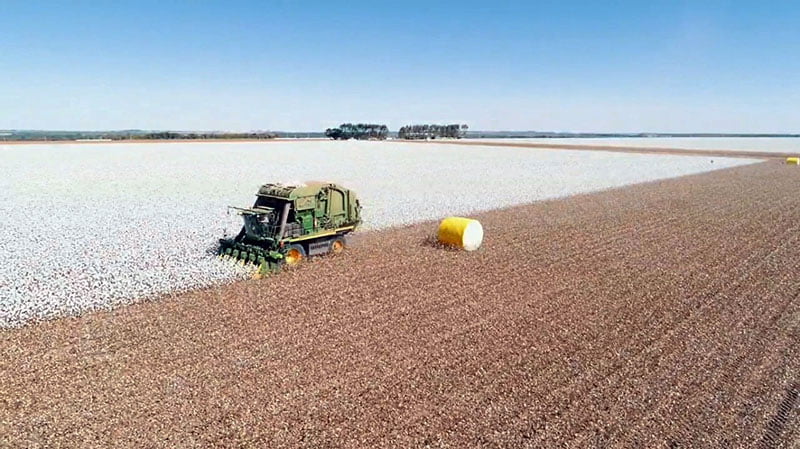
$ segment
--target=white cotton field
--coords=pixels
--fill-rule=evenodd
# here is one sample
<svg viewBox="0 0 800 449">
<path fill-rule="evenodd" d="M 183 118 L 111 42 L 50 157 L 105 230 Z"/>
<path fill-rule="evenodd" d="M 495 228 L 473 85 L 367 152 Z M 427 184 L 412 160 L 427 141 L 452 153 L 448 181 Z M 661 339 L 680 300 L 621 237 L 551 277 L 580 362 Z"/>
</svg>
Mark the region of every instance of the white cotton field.
<svg viewBox="0 0 800 449">
<path fill-rule="evenodd" d="M 645 148 L 666 148 L 681 149 L 750 151 L 768 153 L 796 153 L 800 156 L 800 138 L 773 138 L 769 137 L 759 138 L 731 138 L 727 137 L 677 138 L 668 138 L 540 138 L 486 139 L 466 139 L 471 141 L 492 142 L 509 142 L 568 145 L 598 145 Z"/>
<path fill-rule="evenodd" d="M 364 208 L 365 229 L 375 229 L 636 183 L 752 163 L 748 160 L 692 157 L 534 150 L 528 149 L 378 142 L 283 141 L 262 143 L 0 145 L 0 251 L 3 257 L 0 267 L 0 327 L 17 326 L 28 321 L 101 309 L 166 293 L 201 287 L 242 277 L 246 274 L 211 255 L 224 227 L 230 234 L 239 231 L 238 216 L 226 216 L 226 205 L 249 206 L 260 183 L 278 181 L 331 180 L 357 190 Z"/>
</svg>

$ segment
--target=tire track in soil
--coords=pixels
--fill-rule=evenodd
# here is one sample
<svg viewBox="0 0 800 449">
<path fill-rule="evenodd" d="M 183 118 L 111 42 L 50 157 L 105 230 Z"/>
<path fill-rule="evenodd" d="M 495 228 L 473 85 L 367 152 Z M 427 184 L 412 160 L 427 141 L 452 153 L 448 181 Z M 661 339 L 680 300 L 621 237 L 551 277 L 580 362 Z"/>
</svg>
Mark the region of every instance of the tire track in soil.
<svg viewBox="0 0 800 449">
<path fill-rule="evenodd" d="M 798 398 L 800 395 L 800 384 L 794 383 L 787 391 L 783 399 L 778 406 L 775 415 L 768 423 L 764 438 L 760 442 L 759 447 L 765 449 L 771 449 L 777 447 L 781 440 L 781 436 L 789 421 L 792 414 L 796 414 L 798 407 Z"/>
<path fill-rule="evenodd" d="M 746 385 L 756 382 L 774 383 L 775 379 L 764 375 L 757 370 L 761 366 L 755 364 L 761 361 L 765 365 L 769 363 L 770 358 L 780 354 L 780 350 L 798 340 L 797 326 L 789 323 L 777 328 L 776 323 L 797 308 L 797 296 L 796 292 L 783 292 L 785 297 L 791 298 L 779 306 L 776 312 L 761 311 L 763 315 L 757 314 L 749 320 L 740 319 L 731 329 L 736 331 L 733 337 L 745 339 L 741 347 L 748 348 L 747 353 L 743 350 L 729 357 L 729 365 L 715 370 L 703 380 L 711 379 L 709 387 L 702 383 L 705 394 L 695 394 L 694 399 L 686 408 L 695 411 L 696 416 L 692 418 L 686 414 L 682 414 L 683 429 L 697 429 L 691 423 L 708 422 L 706 436 L 714 436 L 714 429 L 722 428 L 715 413 L 719 410 L 719 406 L 729 405 L 736 400 L 737 390 L 734 385 Z M 716 435 L 717 444 L 726 444 L 727 435 Z M 772 294 L 767 297 L 749 299 L 774 299 L 780 302 L 781 296 Z M 734 379 L 737 375 L 743 377 L 749 376 L 749 381 Z M 786 285 L 791 285 L 791 278 L 785 278 Z M 784 365 L 794 362 L 779 359 Z M 723 400 L 725 396 L 732 397 L 727 403 Z M 765 323 L 760 326 L 756 325 L 759 321 Z M 742 329 L 752 330 L 745 334 Z M 751 435 L 760 434 L 752 430 Z M 716 407 L 712 400 L 716 401 Z"/>
<path fill-rule="evenodd" d="M 796 287 L 790 276 L 800 256 L 791 245 L 774 248 L 800 218 L 796 171 L 768 163 L 480 214 L 488 235 L 483 250 L 469 255 L 424 245 L 431 223 L 367 235 L 345 257 L 327 258 L 275 278 L 192 292 L 163 301 L 0 333 L 0 356 L 12 363 L 0 370 L 0 391 L 13 393 L 16 403 L 0 399 L 0 431 L 18 445 L 74 443 L 127 446 L 233 446 L 310 447 L 531 445 L 536 438 L 562 446 L 590 442 L 594 429 L 612 429 L 591 443 L 617 445 L 640 439 L 646 425 L 660 444 L 666 434 L 699 441 L 690 419 L 706 423 L 745 423 L 766 433 L 792 379 L 776 383 L 770 373 L 792 373 L 797 364 L 796 331 Z M 740 446 L 743 436 L 724 425 L 708 438 Z M 776 443 L 780 445 L 797 435 L 797 416 L 790 413 Z M 676 389 L 684 394 L 672 408 L 645 406 L 644 399 L 658 401 Z M 714 422 L 718 390 L 730 407 Z M 707 378 L 695 374 L 685 359 L 690 358 L 711 373 Z M 757 361 L 764 371 L 749 370 L 740 360 Z M 725 273 L 736 273 L 743 281 L 735 284 L 724 280 Z M 781 350 L 758 351 L 772 338 Z M 783 316 L 765 297 L 788 306 Z M 732 298 L 731 303 L 708 303 L 722 294 Z M 731 402 L 739 388 L 754 394 Z M 624 411 L 624 418 L 601 412 L 605 408 Z M 772 272 L 773 285 L 757 276 Z M 319 280 L 348 279 L 337 286 Z M 594 400 L 587 407 L 579 401 L 588 395 Z M 675 421 L 665 420 L 666 413 L 679 413 Z M 686 374 L 686 379 L 669 377 L 671 372 Z M 573 432 L 556 442 L 557 432 Z"/>
<path fill-rule="evenodd" d="M 742 363 L 737 372 L 746 372 L 749 376 L 738 381 L 734 378 L 725 387 L 727 394 L 731 398 L 727 405 L 727 410 L 739 410 L 739 413 L 732 413 L 728 416 L 721 415 L 711 416 L 719 423 L 712 435 L 719 444 L 730 446 L 735 442 L 741 447 L 756 447 L 759 436 L 766 437 L 772 433 L 767 427 L 768 413 L 757 417 L 749 416 L 744 412 L 753 406 L 749 404 L 759 400 L 766 411 L 781 399 L 777 397 L 770 397 L 791 387 L 786 384 L 796 380 L 797 372 L 800 372 L 800 358 L 787 354 L 800 338 L 800 323 L 795 320 L 784 324 L 779 322 L 770 330 L 775 339 L 764 338 L 759 344 L 763 344 L 763 352 L 757 352 L 759 348 L 754 349 L 755 355 L 748 360 L 742 359 Z M 763 393 L 751 388 L 746 393 L 734 387 L 736 384 L 765 386 Z M 797 314 L 798 299 L 796 296 L 791 306 Z M 761 365 L 755 366 L 751 360 L 762 360 Z M 784 321 L 791 315 L 785 313 L 779 320 Z M 790 417 L 784 422 L 789 425 Z M 787 437 L 785 441 L 792 441 Z M 797 421 L 796 416 L 792 422 Z"/>
<path fill-rule="evenodd" d="M 726 359 L 724 351 L 734 345 L 732 341 L 727 344 L 718 336 L 714 341 L 717 347 L 709 348 L 693 341 L 689 348 L 689 352 L 674 352 L 677 357 L 688 357 L 696 363 L 686 366 L 684 370 L 675 372 L 671 369 L 656 373 L 653 380 L 642 379 L 642 384 L 663 385 L 666 391 L 673 392 L 679 388 L 688 389 L 700 386 L 707 387 L 700 390 L 709 394 L 718 393 L 716 386 L 731 377 L 730 370 L 741 368 L 741 362 L 746 358 L 753 358 L 753 349 L 739 351 L 730 359 Z M 759 332 L 754 341 L 744 347 L 765 346 L 764 334 L 769 329 L 755 325 L 759 314 L 739 315 L 736 310 L 731 310 L 731 303 L 727 303 L 718 312 L 730 316 L 713 318 L 713 326 L 719 330 L 734 329 L 741 329 L 744 322 Z M 684 430 L 691 429 L 695 432 L 699 429 L 699 424 L 704 422 L 695 415 L 697 410 L 711 412 L 717 409 L 706 395 L 697 395 L 689 396 L 684 390 L 680 396 L 690 398 L 687 404 L 682 404 L 685 410 L 672 416 L 680 416 L 680 425 L 673 427 Z M 624 428 L 623 421 L 644 422 L 656 416 L 670 416 L 662 411 L 675 404 L 668 402 L 641 418 L 630 413 L 624 414 L 622 409 L 612 409 L 607 414 L 615 416 L 624 416 L 624 420 L 620 420 L 620 426 Z M 775 322 L 792 301 L 788 300 L 776 315 L 770 315 L 768 321 Z M 633 445 L 653 445 L 661 441 L 636 440 L 627 442 Z M 692 440 L 690 431 L 689 437 L 671 440 L 683 444 L 688 440 L 690 446 L 702 443 Z M 705 438 L 704 444 L 710 444 L 707 437 L 711 430 L 710 425 L 699 434 Z M 703 340 L 707 339 L 708 335 L 714 333 L 714 329 L 700 332 L 697 336 Z M 631 429 L 627 427 L 626 432 L 636 432 L 640 430 L 641 425 Z M 648 392 L 651 396 L 668 395 L 653 392 L 649 387 Z M 622 396 L 634 397 L 634 393 L 630 392 Z M 717 359 L 710 356 L 720 353 Z M 724 318 L 738 322 L 729 323 Z M 709 322 L 698 322 L 700 326 Z M 699 325 L 694 330 L 701 331 Z M 734 332 L 733 337 L 739 336 Z"/>
</svg>

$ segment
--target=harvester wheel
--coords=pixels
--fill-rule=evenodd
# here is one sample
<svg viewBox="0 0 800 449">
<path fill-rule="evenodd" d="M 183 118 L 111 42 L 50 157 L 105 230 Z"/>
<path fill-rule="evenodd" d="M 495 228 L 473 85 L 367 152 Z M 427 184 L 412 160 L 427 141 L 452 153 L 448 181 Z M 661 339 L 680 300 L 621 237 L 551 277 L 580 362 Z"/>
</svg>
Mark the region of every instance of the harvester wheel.
<svg viewBox="0 0 800 449">
<path fill-rule="evenodd" d="M 333 254 L 338 254 L 342 252 L 345 248 L 345 242 L 344 238 L 340 237 L 337 237 L 333 239 L 333 240 L 330 247 L 330 252 Z"/>
<path fill-rule="evenodd" d="M 286 264 L 291 266 L 299 264 L 306 257 L 306 253 L 302 245 L 294 244 L 290 245 L 284 257 L 284 260 Z"/>
</svg>

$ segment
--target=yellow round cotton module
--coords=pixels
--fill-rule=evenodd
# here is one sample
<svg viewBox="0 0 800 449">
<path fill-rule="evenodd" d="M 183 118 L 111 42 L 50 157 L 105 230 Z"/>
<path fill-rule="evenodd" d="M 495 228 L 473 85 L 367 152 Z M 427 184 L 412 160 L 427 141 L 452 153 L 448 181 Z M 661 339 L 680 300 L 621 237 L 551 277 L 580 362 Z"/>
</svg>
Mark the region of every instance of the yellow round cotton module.
<svg viewBox="0 0 800 449">
<path fill-rule="evenodd" d="M 789 164 L 796 165 L 800 165 L 800 157 L 790 157 L 786 159 L 786 163 Z"/>
<path fill-rule="evenodd" d="M 482 243 L 483 235 L 483 230 L 482 226 L 477 220 L 460 217 L 448 217 L 441 221 L 438 231 L 438 239 L 441 243 L 462 248 L 467 251 L 472 251 L 478 249 Z"/>
</svg>

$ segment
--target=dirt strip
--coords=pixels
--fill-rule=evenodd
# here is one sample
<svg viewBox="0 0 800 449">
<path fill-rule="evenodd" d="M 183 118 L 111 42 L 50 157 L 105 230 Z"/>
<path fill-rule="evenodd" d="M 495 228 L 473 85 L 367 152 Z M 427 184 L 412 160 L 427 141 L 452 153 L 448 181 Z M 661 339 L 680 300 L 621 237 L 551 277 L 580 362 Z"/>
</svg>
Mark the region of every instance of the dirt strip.
<svg viewBox="0 0 800 449">
<path fill-rule="evenodd" d="M 489 141 L 485 142 L 475 141 L 451 140 L 419 141 L 410 140 L 397 142 L 422 144 L 429 143 L 457 145 L 501 147 L 531 148 L 549 150 L 601 151 L 628 153 L 703 156 L 765 159 L 783 159 L 800 156 L 800 151 L 794 153 L 750 151 L 746 150 L 722 149 L 690 149 L 659 147 L 646 147 L 580 144 L 577 138 L 575 144 L 541 143 L 519 142 L 505 142 Z"/>
<path fill-rule="evenodd" d="M 0 447 L 743 447 L 788 448 L 800 445 L 800 205 L 798 168 L 770 162 L 479 214 L 487 234 L 482 248 L 474 254 L 440 248 L 430 241 L 435 222 L 357 236 L 346 254 L 318 259 L 266 280 L 243 282 L 71 319 L 63 319 L 0 332 Z"/>
</svg>

